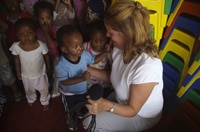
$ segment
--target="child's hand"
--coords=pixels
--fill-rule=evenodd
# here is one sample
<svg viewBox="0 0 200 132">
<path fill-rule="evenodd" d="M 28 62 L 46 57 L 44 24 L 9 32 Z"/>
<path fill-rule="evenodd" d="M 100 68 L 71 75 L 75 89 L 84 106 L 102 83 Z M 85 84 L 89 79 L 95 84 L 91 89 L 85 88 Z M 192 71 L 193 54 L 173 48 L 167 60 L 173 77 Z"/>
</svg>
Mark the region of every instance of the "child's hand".
<svg viewBox="0 0 200 132">
<path fill-rule="evenodd" d="M 85 71 L 81 77 L 83 81 L 89 80 L 91 76 L 91 74 L 87 71 Z"/>
<path fill-rule="evenodd" d="M 44 33 L 46 35 L 50 33 L 50 26 L 48 24 L 44 23 L 45 24 L 41 25 L 41 29 Z"/>
<path fill-rule="evenodd" d="M 69 5 L 71 5 L 71 1 L 69 0 L 62 0 L 64 4 Z"/>
</svg>

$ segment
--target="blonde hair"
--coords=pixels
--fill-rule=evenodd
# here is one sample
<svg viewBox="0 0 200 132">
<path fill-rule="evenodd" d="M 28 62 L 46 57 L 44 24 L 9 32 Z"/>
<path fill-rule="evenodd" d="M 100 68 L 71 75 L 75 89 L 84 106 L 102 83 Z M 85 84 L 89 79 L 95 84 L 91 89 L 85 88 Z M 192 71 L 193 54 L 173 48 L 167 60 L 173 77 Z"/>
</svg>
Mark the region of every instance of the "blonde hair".
<svg viewBox="0 0 200 132">
<path fill-rule="evenodd" d="M 138 2 L 130 1 L 126 0 L 122 0 L 117 2 L 112 5 L 111 6 L 106 13 L 104 19 L 104 23 L 112 28 L 112 29 L 117 31 L 121 33 L 124 40 L 126 44 L 125 45 L 123 56 L 124 63 L 128 63 L 143 52 L 147 53 L 148 54 L 152 57 L 154 57 L 158 58 L 158 50 L 154 40 L 151 35 L 151 25 L 149 22 L 149 11 Z"/>
</svg>

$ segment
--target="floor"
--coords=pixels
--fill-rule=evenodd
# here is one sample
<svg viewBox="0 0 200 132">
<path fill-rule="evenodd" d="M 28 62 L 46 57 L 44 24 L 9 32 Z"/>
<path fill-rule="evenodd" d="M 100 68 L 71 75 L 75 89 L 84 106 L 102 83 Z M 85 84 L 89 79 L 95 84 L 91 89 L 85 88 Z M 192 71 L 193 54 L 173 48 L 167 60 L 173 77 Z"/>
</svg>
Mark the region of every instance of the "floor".
<svg viewBox="0 0 200 132">
<path fill-rule="evenodd" d="M 5 103 L 3 108 L 3 112 L 1 116 L 0 117 L 0 132 L 64 132 L 68 131 L 65 121 L 66 121 L 66 114 L 61 100 L 61 96 L 55 98 L 51 98 L 49 110 L 45 111 L 43 111 L 43 107 L 40 105 L 39 96 L 36 102 L 35 102 L 33 106 L 28 105 L 25 98 L 18 102 L 15 102 L 12 97 L 12 96 L 9 95 L 9 89 L 6 89 L 6 95 L 8 98 L 8 102 Z M 160 131 L 160 126 L 158 123 L 158 125 L 150 130 L 146 131 L 149 132 L 155 132 Z M 82 126 L 81 127 L 81 123 L 79 120 L 79 126 L 77 131 L 75 132 L 84 132 L 84 130 Z M 23 93 L 23 89 L 21 89 L 22 91 Z"/>
<path fill-rule="evenodd" d="M 28 105 L 25 96 L 21 101 L 17 102 L 16 103 L 11 95 L 11 90 L 5 87 L 3 91 L 7 98 L 7 102 L 4 104 L 3 108 L 3 112 L 1 113 L 0 120 L 0 132 L 64 132 L 68 131 L 67 128 L 65 121 L 66 123 L 66 114 L 62 103 L 61 96 L 55 98 L 51 98 L 50 102 L 50 106 L 49 110 L 45 111 L 43 111 L 43 107 L 42 107 L 38 97 L 37 101 L 35 102 L 33 106 Z M 84 131 L 81 125 L 77 131 L 78 132 L 82 132 Z M 24 92 L 23 89 L 19 89 L 23 94 L 24 96 Z"/>
</svg>

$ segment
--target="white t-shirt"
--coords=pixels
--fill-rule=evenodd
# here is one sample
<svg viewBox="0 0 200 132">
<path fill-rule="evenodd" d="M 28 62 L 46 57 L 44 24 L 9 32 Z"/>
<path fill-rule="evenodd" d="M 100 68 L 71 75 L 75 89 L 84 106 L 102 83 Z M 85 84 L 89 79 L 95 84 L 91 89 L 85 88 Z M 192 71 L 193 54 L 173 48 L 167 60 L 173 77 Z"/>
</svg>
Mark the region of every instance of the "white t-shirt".
<svg viewBox="0 0 200 132">
<path fill-rule="evenodd" d="M 38 40 L 39 45 L 40 45 L 37 49 L 30 51 L 25 51 L 21 48 L 19 46 L 19 42 L 14 42 L 10 48 L 9 50 L 11 51 L 13 55 L 19 55 L 20 59 L 21 67 L 21 76 L 31 79 L 35 79 L 41 76 L 46 74 L 46 67 L 45 62 L 43 56 L 45 54 L 47 54 L 48 50 L 48 49 L 44 43 Z"/>
<path fill-rule="evenodd" d="M 150 96 L 140 110 L 138 114 L 139 115 L 143 117 L 150 118 L 155 116 L 162 111 L 163 103 L 163 98 L 162 94 L 163 86 L 163 81 L 162 77 L 163 73 L 163 69 L 161 60 L 156 58 L 152 58 L 145 53 L 143 53 L 137 58 L 133 60 L 129 63 L 128 64 L 124 64 L 123 59 L 123 53 L 120 49 L 114 48 L 112 57 L 113 61 L 112 68 L 111 77 L 111 81 L 114 88 L 116 92 L 116 97 L 117 101 L 121 104 L 127 104 L 129 97 L 130 85 L 133 84 L 141 84 L 149 82 L 156 82 L 158 83 L 154 88 Z"/>
</svg>

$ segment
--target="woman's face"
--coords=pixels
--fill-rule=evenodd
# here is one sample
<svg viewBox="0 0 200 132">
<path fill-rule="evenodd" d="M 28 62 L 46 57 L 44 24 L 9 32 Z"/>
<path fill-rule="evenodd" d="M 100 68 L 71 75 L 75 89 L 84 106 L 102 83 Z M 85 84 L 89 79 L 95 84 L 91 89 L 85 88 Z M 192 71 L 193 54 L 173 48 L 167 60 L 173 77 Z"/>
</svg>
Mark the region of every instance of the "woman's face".
<svg viewBox="0 0 200 132">
<path fill-rule="evenodd" d="M 125 46 L 124 39 L 125 38 L 123 38 L 121 33 L 115 30 L 113 30 L 110 26 L 106 26 L 107 32 L 107 34 L 106 34 L 108 38 L 109 36 L 112 40 L 115 47 L 119 49 L 123 50 Z"/>
</svg>

